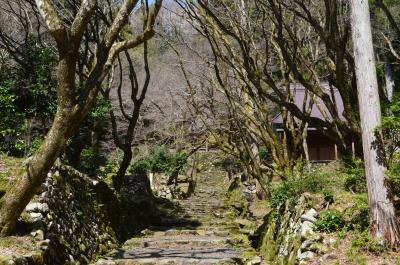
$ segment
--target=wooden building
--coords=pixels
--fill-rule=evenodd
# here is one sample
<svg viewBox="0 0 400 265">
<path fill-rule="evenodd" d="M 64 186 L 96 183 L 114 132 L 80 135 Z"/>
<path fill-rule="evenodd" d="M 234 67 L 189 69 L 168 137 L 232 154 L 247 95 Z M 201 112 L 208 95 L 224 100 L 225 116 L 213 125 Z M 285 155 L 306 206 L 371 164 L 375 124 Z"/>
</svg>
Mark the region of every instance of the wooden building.
<svg viewBox="0 0 400 265">
<path fill-rule="evenodd" d="M 307 132 L 307 137 L 306 142 L 307 144 L 308 154 L 310 161 L 319 162 L 323 162 L 332 161 L 337 159 L 341 157 L 341 156 L 335 143 L 330 139 L 315 128 L 308 127 Z M 293 84 L 291 88 L 292 92 L 294 96 L 294 102 L 301 110 L 303 105 L 305 96 L 305 89 L 302 85 L 298 84 Z M 341 118 L 343 118 L 342 114 L 344 109 L 342 100 L 338 90 L 335 88 L 330 89 L 328 83 L 323 83 L 324 88 L 326 89 L 328 94 L 334 97 L 333 102 L 336 102 L 337 109 L 339 114 Z M 317 104 L 313 104 L 311 112 L 311 116 L 323 119 L 323 115 L 320 108 L 324 108 L 323 111 L 329 115 L 329 113 L 326 109 L 325 105 L 321 99 L 317 98 L 319 107 L 318 109 Z M 278 133 L 283 134 L 282 124 L 283 120 L 281 115 L 279 113 L 273 120 L 274 127 Z"/>
</svg>

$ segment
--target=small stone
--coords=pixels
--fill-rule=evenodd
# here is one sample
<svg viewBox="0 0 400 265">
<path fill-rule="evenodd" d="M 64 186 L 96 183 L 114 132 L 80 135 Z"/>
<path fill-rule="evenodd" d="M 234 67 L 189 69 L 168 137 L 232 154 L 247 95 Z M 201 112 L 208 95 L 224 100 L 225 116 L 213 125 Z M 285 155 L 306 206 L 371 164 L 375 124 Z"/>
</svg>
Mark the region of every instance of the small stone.
<svg viewBox="0 0 400 265">
<path fill-rule="evenodd" d="M 48 212 L 49 210 L 48 204 L 44 203 L 33 202 L 33 203 L 28 204 L 25 209 L 25 211 L 29 213 L 32 212 Z"/>
<path fill-rule="evenodd" d="M 33 212 L 29 213 L 30 216 L 35 219 L 39 219 L 42 218 L 42 214 L 40 213 Z"/>
<path fill-rule="evenodd" d="M 39 241 L 38 244 L 39 248 L 43 250 L 46 250 L 48 247 L 50 243 L 50 240 L 48 239 L 44 239 L 46 240 Z"/>
<path fill-rule="evenodd" d="M 312 223 L 315 223 L 318 216 L 318 212 L 314 209 L 313 208 L 307 211 L 301 216 L 301 220 L 304 221 L 308 221 Z"/>
<path fill-rule="evenodd" d="M 312 208 L 308 210 L 305 214 L 309 216 L 311 216 L 315 218 L 319 217 L 318 216 L 318 212 L 314 209 Z"/>
<path fill-rule="evenodd" d="M 307 261 L 311 260 L 315 257 L 315 253 L 311 251 L 307 251 L 302 253 L 298 256 L 298 260 L 303 261 Z"/>
<path fill-rule="evenodd" d="M 97 261 L 96 264 L 97 265 L 113 265 L 117 264 L 113 261 L 102 259 L 101 259 Z"/>
<path fill-rule="evenodd" d="M 326 254 L 323 255 L 323 256 L 319 258 L 319 263 L 323 263 L 322 264 L 326 261 L 331 260 L 337 260 L 338 257 L 334 254 L 330 253 Z"/>
<path fill-rule="evenodd" d="M 328 247 L 335 247 L 336 243 L 337 243 L 337 239 L 330 237 L 326 238 L 324 238 L 323 243 L 325 245 Z"/>
<path fill-rule="evenodd" d="M 329 248 L 323 244 L 319 243 L 314 243 L 314 244 L 310 246 L 310 250 L 314 251 L 319 254 L 324 254 L 328 252 L 329 252 Z"/>
<path fill-rule="evenodd" d="M 234 222 L 238 224 L 241 227 L 249 226 L 253 223 L 250 220 L 239 218 L 235 219 Z"/>
<path fill-rule="evenodd" d="M 301 224 L 301 236 L 306 239 L 308 239 L 307 235 L 310 234 L 311 234 L 315 233 L 313 229 L 314 229 L 315 225 L 312 223 L 308 221 L 306 221 Z"/>
<path fill-rule="evenodd" d="M 309 249 L 311 245 L 312 246 L 315 241 L 311 240 L 307 240 L 303 241 L 300 249 L 304 251 L 305 250 L 311 250 Z"/>
<path fill-rule="evenodd" d="M 257 256 L 255 257 L 251 260 L 247 262 L 247 265 L 257 265 L 261 264 L 262 260 L 261 257 Z"/>
<path fill-rule="evenodd" d="M 302 222 L 307 221 L 313 223 L 314 223 L 318 220 L 317 219 L 311 216 L 309 216 L 305 214 L 304 213 L 301 217 L 301 221 L 304 221 Z"/>
<path fill-rule="evenodd" d="M 83 243 L 79 244 L 79 249 L 83 252 L 88 248 L 83 244 L 81 244 Z"/>
<path fill-rule="evenodd" d="M 41 241 L 44 240 L 44 234 L 43 230 L 39 230 L 41 229 L 34 231 L 30 233 L 34 238 Z"/>
</svg>

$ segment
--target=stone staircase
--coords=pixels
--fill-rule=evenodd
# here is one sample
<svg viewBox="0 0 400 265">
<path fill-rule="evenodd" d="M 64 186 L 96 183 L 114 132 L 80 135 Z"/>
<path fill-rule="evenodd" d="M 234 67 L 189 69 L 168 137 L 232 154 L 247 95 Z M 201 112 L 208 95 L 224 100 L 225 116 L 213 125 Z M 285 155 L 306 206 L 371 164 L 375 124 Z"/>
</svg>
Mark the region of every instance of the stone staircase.
<svg viewBox="0 0 400 265">
<path fill-rule="evenodd" d="M 229 209 L 224 206 L 223 195 L 227 188 L 223 182 L 224 178 L 223 172 L 211 171 L 199 176 L 195 193 L 187 199 L 178 201 L 174 210 L 160 216 L 158 225 L 142 232 L 143 236 L 126 241 L 124 245 L 107 256 L 97 261 L 96 265 L 161 264 L 242 264 L 241 257 L 244 251 L 241 247 L 234 246 L 233 235 L 239 228 L 230 216 Z"/>
</svg>

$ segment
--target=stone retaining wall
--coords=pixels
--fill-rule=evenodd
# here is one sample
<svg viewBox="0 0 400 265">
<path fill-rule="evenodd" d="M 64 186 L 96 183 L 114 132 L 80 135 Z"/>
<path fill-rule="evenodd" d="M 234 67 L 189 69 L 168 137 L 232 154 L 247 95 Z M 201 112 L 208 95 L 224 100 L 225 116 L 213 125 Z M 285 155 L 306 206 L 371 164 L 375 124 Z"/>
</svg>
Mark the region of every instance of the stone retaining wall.
<svg viewBox="0 0 400 265">
<path fill-rule="evenodd" d="M 264 219 L 264 224 L 259 228 L 258 233 L 260 237 L 258 246 L 261 254 L 266 261 L 276 264 L 284 264 L 288 265 L 301 264 L 307 261 L 314 259 L 315 254 L 321 254 L 323 251 L 322 237 L 319 233 L 315 231 L 315 223 L 318 217 L 317 211 L 313 209 L 307 209 L 307 203 L 305 197 L 301 197 L 295 202 L 287 203 L 270 212 Z"/>
<path fill-rule="evenodd" d="M 49 175 L 46 182 L 42 187 L 41 193 L 36 201 L 29 204 L 25 210 L 31 220 L 40 224 L 32 234 L 40 247 L 44 252 L 44 259 L 46 264 L 87 264 L 97 256 L 106 252 L 151 224 L 155 207 L 149 183 L 146 176 L 127 176 L 120 196 L 116 196 L 113 190 L 105 183 L 99 180 L 95 180 L 69 167 L 57 164 Z"/>
</svg>

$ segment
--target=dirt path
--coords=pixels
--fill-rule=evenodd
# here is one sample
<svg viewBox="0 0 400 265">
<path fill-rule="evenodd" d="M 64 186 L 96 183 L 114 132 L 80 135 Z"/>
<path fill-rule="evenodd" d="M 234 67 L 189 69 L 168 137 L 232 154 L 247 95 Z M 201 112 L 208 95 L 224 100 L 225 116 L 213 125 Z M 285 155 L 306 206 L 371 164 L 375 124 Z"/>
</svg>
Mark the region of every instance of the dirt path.
<svg viewBox="0 0 400 265">
<path fill-rule="evenodd" d="M 222 199 L 223 193 L 227 188 L 223 181 L 224 177 L 222 172 L 217 172 L 213 171 L 201 176 L 197 183 L 196 192 L 188 199 L 179 201 L 179 207 L 181 210 L 176 214 L 174 218 L 166 218 L 161 221 L 162 226 L 154 227 L 150 230 L 144 231 L 145 236 L 138 238 L 134 238 L 126 242 L 122 248 L 115 251 L 109 256 L 98 261 L 96 265 L 147 264 L 241 264 L 240 259 L 244 250 L 237 247 L 233 247 L 234 238 L 234 233 L 238 228 L 229 215 L 229 210 L 225 207 Z"/>
</svg>

